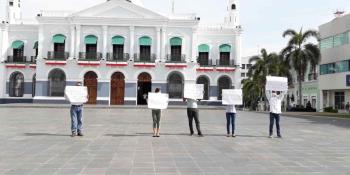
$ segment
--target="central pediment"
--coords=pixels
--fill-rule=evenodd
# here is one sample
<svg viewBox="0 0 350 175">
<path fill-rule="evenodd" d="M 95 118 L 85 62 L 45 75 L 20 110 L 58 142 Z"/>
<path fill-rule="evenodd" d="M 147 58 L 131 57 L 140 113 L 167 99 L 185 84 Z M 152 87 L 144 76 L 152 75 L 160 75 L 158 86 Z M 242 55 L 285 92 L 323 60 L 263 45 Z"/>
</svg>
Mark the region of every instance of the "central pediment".
<svg viewBox="0 0 350 175">
<path fill-rule="evenodd" d="M 121 18 L 125 19 L 129 18 L 134 19 L 166 19 L 168 18 L 164 16 L 154 12 L 141 6 L 125 0 L 111 0 L 92 7 L 73 14 L 71 15 L 74 17 L 96 17 L 117 18 Z"/>
</svg>

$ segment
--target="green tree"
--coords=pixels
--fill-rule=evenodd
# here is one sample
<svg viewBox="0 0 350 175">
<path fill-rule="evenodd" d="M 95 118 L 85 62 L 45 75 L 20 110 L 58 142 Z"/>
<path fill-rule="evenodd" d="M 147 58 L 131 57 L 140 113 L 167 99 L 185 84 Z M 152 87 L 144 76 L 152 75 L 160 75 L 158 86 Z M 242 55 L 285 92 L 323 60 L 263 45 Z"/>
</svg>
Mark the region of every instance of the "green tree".
<svg viewBox="0 0 350 175">
<path fill-rule="evenodd" d="M 304 32 L 302 28 L 299 32 L 291 29 L 287 29 L 283 34 L 283 38 L 289 36 L 290 39 L 286 47 L 281 51 L 281 55 L 283 58 L 285 63 L 289 64 L 289 68 L 293 68 L 296 72 L 298 76 L 299 96 L 299 105 L 301 105 L 302 99 L 302 82 L 305 76 L 307 69 L 308 65 L 311 65 L 312 68 L 315 68 L 319 64 L 321 55 L 318 45 L 311 43 L 309 39 L 319 39 L 319 35 L 317 31 L 312 30 L 308 30 Z"/>
</svg>

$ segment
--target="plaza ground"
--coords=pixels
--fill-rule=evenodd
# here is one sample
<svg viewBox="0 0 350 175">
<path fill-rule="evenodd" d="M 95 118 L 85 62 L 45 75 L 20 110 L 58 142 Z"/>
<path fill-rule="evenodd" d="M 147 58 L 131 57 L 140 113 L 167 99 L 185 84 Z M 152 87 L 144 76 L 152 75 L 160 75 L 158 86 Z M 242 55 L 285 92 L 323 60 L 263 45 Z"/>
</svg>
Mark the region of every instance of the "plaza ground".
<svg viewBox="0 0 350 175">
<path fill-rule="evenodd" d="M 124 108 L 89 108 L 85 110 L 85 137 L 70 138 L 70 121 L 68 108 L 28 108 L 16 108 L 0 108 L 0 174 L 39 175 L 82 175 L 89 174 L 98 175 L 103 174 L 120 175 L 124 174 L 137 175 L 147 174 L 152 175 L 227 175 L 232 174 L 243 175 L 247 174 L 262 175 L 287 175 L 298 174 L 316 175 L 331 174 L 344 175 L 350 173 L 350 119 L 344 119 L 321 117 L 283 116 L 282 121 L 282 129 L 283 139 L 268 139 L 268 115 L 260 113 L 239 112 L 237 119 L 237 138 L 227 138 L 225 126 L 225 111 L 214 109 L 200 109 L 200 117 L 202 129 L 205 137 L 189 136 L 187 118 L 185 109 L 171 109 L 163 112 L 161 138 L 153 138 L 151 132 L 152 123 L 150 110 L 146 109 Z"/>
</svg>

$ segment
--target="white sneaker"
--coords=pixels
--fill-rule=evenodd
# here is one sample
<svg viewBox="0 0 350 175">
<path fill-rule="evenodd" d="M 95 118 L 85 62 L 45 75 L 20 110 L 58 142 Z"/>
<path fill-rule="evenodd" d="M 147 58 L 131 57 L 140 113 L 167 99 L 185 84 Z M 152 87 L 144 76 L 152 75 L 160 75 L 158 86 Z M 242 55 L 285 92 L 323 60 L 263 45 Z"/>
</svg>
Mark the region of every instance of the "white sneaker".
<svg viewBox="0 0 350 175">
<path fill-rule="evenodd" d="M 270 134 L 269 138 L 273 138 L 272 134 L 271 136 Z"/>
</svg>

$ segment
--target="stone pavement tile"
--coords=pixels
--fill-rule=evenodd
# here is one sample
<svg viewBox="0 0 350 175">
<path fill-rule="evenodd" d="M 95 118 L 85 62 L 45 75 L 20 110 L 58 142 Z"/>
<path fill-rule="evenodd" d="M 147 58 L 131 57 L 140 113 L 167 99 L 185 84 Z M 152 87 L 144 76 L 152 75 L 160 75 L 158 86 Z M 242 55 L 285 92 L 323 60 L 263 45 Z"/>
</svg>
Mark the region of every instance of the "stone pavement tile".
<svg viewBox="0 0 350 175">
<path fill-rule="evenodd" d="M 131 170 L 130 174 L 133 175 L 138 175 L 138 174 L 142 175 L 151 174 L 155 174 L 155 169 L 153 167 L 145 168 L 139 168 L 133 167 Z"/>
<path fill-rule="evenodd" d="M 99 175 L 106 174 L 107 168 L 86 168 L 82 170 L 80 174 L 81 175 Z"/>
<path fill-rule="evenodd" d="M 106 175 L 129 175 L 131 171 L 131 168 L 109 168 L 108 170 L 107 168 Z"/>
<path fill-rule="evenodd" d="M 59 169 L 53 168 L 40 168 L 36 169 L 29 174 L 32 175 L 52 175 L 56 173 L 56 171 L 57 173 Z"/>
<path fill-rule="evenodd" d="M 76 175 L 80 173 L 83 169 L 84 168 L 79 168 L 77 169 L 60 169 L 53 175 Z"/>
</svg>

